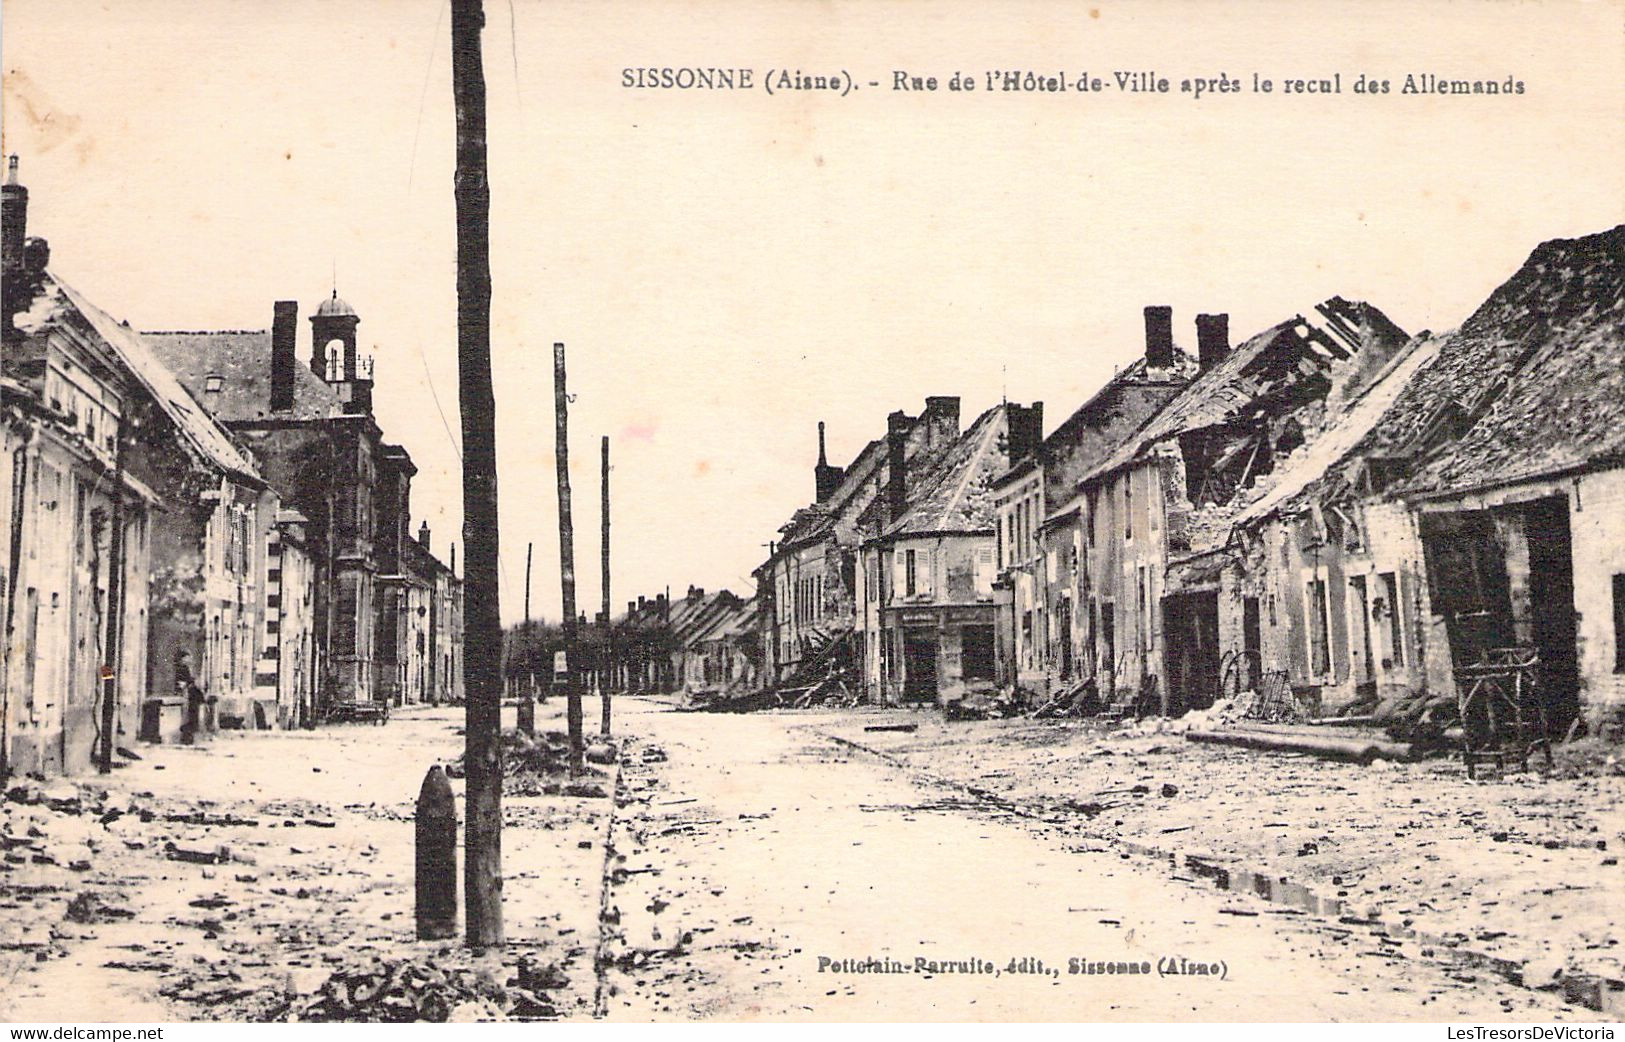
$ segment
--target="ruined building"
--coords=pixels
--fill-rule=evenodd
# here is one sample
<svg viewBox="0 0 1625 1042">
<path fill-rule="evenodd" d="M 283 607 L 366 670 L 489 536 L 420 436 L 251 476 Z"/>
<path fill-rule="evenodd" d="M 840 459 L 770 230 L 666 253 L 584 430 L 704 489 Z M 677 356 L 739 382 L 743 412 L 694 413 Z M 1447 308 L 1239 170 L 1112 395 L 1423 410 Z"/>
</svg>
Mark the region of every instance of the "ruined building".
<svg viewBox="0 0 1625 1042">
<path fill-rule="evenodd" d="M 1385 720 L 1420 700 L 1455 704 L 1459 679 L 1500 670 L 1522 674 L 1530 705 L 1554 739 L 1581 727 L 1617 734 L 1625 695 L 1625 433 L 1625 227 L 1580 239 L 1547 242 L 1455 331 L 1416 339 L 1348 407 L 1309 454 L 1237 520 L 1236 593 L 1266 605 L 1264 662 L 1283 670 L 1298 699 L 1324 713 L 1358 713 Z"/>
<path fill-rule="evenodd" d="M 1000 686 L 1014 686 L 1041 695 L 1094 671 L 1094 647 L 1088 620 L 1076 607 L 1087 602 L 1074 581 L 1087 553 L 1082 522 L 1081 479 L 1182 389 L 1197 369 L 1194 361 L 1174 344 L 1171 309 L 1165 306 L 1146 307 L 1144 356 L 1116 375 L 1045 438 L 1013 445 L 1012 466 L 993 484 L 998 510 L 998 583 L 995 592 Z"/>
<path fill-rule="evenodd" d="M 1188 385 L 1080 480 L 1080 565 L 1073 580 L 1074 626 L 1082 626 L 1093 667 L 1089 678 L 1103 704 L 1175 714 L 1212 704 L 1229 672 L 1233 684 L 1250 685 L 1259 656 L 1252 642 L 1260 606 L 1220 597 L 1220 575 L 1229 550 L 1230 522 L 1248 500 L 1270 486 L 1288 460 L 1316 437 L 1351 390 L 1381 372 L 1408 337 L 1373 306 L 1333 297 L 1306 314 L 1292 317 L 1231 348 L 1223 316 L 1198 318 L 1199 372 Z M 1251 653 L 1226 658 L 1220 644 L 1221 612 L 1232 613 Z"/>
</svg>

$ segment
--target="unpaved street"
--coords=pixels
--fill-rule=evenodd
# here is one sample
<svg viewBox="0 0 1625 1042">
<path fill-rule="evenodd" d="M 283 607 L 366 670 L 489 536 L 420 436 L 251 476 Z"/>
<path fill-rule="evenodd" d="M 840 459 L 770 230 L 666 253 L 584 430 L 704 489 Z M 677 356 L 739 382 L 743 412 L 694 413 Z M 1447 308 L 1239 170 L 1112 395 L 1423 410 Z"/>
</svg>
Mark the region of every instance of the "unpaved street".
<svg viewBox="0 0 1625 1042">
<path fill-rule="evenodd" d="M 513 789 L 504 797 L 507 951 L 475 958 L 456 944 L 413 941 L 412 802 L 425 767 L 461 753 L 459 709 L 402 713 L 385 726 L 351 725 L 308 732 L 227 734 L 199 748 L 155 747 L 107 780 L 12 786 L 0 811 L 5 858 L 0 877 L 0 1016 L 7 1020 L 384 1019 L 962 1019 L 1592 1020 L 1597 1014 L 1473 969 L 1448 969 L 1425 957 L 1420 944 L 1376 936 L 1359 921 L 1319 918 L 1180 874 L 1053 817 L 921 776 L 923 727 L 902 767 L 850 745 L 854 734 L 879 744 L 898 733 L 862 730 L 925 720 L 907 712 L 685 714 L 660 701 L 626 698 L 615 704 L 621 761 L 576 784 Z M 563 727 L 557 700 L 538 709 L 541 729 Z M 968 751 L 943 743 L 937 777 Z"/>
<path fill-rule="evenodd" d="M 659 742 L 669 757 L 657 772 L 627 768 L 627 791 L 637 800 L 621 808 L 614 843 L 625 860 L 609 902 L 624 934 L 606 1005 L 610 1018 L 992 1019 L 1129 1020 L 1146 1019 L 1593 1019 L 1595 1014 L 1486 976 L 1446 970 L 1354 928 L 1318 923 L 1294 910 L 1215 890 L 1070 838 L 1058 829 L 954 792 L 913 782 L 898 770 L 822 735 L 833 719 L 819 714 L 686 714 L 626 699 L 620 713 L 627 729 Z M 820 972 L 820 960 L 938 961 L 938 972 L 878 973 Z M 1151 964 L 1151 976 L 1069 974 L 1072 961 Z M 1155 970 L 1163 957 L 1224 966 L 1223 976 L 1162 976 Z M 1044 973 L 1010 973 L 1010 962 L 1041 959 Z M 963 973 L 978 959 L 998 973 Z"/>
<path fill-rule="evenodd" d="M 398 713 L 386 726 L 342 725 L 312 731 L 225 733 L 198 747 L 142 746 L 143 759 L 105 779 L 91 776 L 43 786 L 58 805 L 0 802 L 5 863 L 0 868 L 0 1020 L 128 1021 L 284 1019 L 310 1006 L 335 973 L 373 973 L 407 959 L 506 985 L 521 957 L 557 967 L 544 994 L 546 1015 L 590 1015 L 595 979 L 593 965 L 609 799 L 513 794 L 504 799 L 508 950 L 499 958 L 473 959 L 453 942 L 414 941 L 413 809 L 427 766 L 454 761 L 462 752 L 461 708 Z M 346 995 L 340 1019 L 374 1019 L 394 1012 L 360 1000 L 358 987 Z M 414 996 L 470 998 L 457 989 L 438 985 L 407 988 Z M 491 1013 L 474 1001 L 470 1015 Z"/>
</svg>

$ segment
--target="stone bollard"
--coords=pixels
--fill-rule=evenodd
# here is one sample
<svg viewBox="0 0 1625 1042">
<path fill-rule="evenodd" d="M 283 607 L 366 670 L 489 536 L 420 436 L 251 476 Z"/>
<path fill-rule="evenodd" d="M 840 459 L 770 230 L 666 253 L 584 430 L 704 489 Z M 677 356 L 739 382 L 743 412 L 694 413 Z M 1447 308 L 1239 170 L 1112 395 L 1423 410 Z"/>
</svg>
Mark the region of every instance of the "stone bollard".
<svg viewBox="0 0 1625 1042">
<path fill-rule="evenodd" d="M 416 806 L 416 919 L 418 940 L 435 940 L 451 938 L 457 935 L 458 901 L 458 884 L 456 840 L 458 822 L 455 797 L 444 769 L 438 764 L 431 767 L 424 778 Z"/>
</svg>

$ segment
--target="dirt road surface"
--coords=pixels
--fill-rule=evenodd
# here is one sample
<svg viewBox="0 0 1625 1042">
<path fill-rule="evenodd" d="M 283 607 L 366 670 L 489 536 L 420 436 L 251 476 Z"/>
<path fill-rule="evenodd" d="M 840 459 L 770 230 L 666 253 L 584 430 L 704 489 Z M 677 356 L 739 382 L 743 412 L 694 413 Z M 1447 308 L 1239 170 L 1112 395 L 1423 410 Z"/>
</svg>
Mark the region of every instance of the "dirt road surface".
<svg viewBox="0 0 1625 1042">
<path fill-rule="evenodd" d="M 413 940 L 412 805 L 425 768 L 460 753 L 460 709 L 403 713 L 382 727 L 353 725 L 308 732 L 227 734 L 200 748 L 143 747 L 143 760 L 102 781 L 47 785 L 0 804 L 0 1020 L 29 1021 L 276 1019 L 308 1011 L 340 974 L 414 960 L 509 989 L 499 1003 L 456 999 L 463 1019 L 520 1014 L 633 1021 L 709 1018 L 732 1020 L 1593 1020 L 1597 1015 L 1478 972 L 1447 970 L 1353 924 L 1329 923 L 1127 857 L 1110 844 L 939 784 L 833 739 L 853 714 L 791 713 L 741 715 L 682 713 L 651 699 L 616 700 L 620 761 L 596 778 L 597 795 L 527 794 L 504 798 L 507 952 L 476 959 L 455 944 Z M 530 958 L 538 1006 L 512 1004 L 519 958 Z M 376 1019 L 384 1007 L 359 1003 L 377 980 L 341 993 L 354 1019 Z M 561 705 L 540 707 L 539 726 L 559 729 Z"/>
<path fill-rule="evenodd" d="M 407 958 L 502 980 L 522 955 L 557 963 L 566 982 L 547 996 L 563 1016 L 591 1015 L 603 857 L 601 840 L 610 818 L 610 800 L 535 795 L 504 798 L 505 914 L 510 949 L 500 958 L 474 959 L 455 943 L 414 940 L 414 805 L 426 769 L 462 754 L 460 707 L 397 714 L 386 726 L 342 725 L 311 731 L 225 733 L 198 747 L 141 746 L 142 760 L 106 778 L 81 777 L 82 806 L 67 803 L 68 812 L 6 800 L 0 807 L 6 861 L 0 874 L 0 1021 L 276 1020 L 311 1002 L 332 973 L 353 967 L 365 972 Z M 45 791 L 70 796 L 75 786 L 55 783 Z"/>
<path fill-rule="evenodd" d="M 661 745 L 668 759 L 651 769 L 629 765 L 613 843 L 623 871 L 607 902 L 625 937 L 606 976 L 604 1006 L 610 1019 L 790 1019 L 1299 1020 L 1594 1019 L 1596 1014 L 1486 976 L 1453 972 L 1410 957 L 1355 928 L 1327 927 L 1291 910 L 1181 879 L 975 799 L 911 780 L 903 772 L 820 733 L 831 721 L 816 714 L 694 714 L 631 699 L 617 702 L 624 728 Z M 1151 974 L 1073 973 L 1073 961 L 1151 966 Z M 1170 961 L 1222 967 L 1219 975 L 1163 975 Z M 916 972 L 835 972 L 869 959 Z"/>
</svg>

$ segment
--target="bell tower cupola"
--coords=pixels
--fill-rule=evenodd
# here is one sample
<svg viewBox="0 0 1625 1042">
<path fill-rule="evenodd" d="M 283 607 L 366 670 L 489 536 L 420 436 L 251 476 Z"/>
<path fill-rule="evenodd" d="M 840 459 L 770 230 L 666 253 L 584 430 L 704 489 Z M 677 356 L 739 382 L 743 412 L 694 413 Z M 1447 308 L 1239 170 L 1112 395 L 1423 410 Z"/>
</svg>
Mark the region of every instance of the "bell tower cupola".
<svg viewBox="0 0 1625 1042">
<path fill-rule="evenodd" d="M 372 359 L 358 357 L 357 330 L 360 319 L 354 309 L 338 296 L 335 287 L 330 298 L 320 304 L 310 319 L 312 326 L 311 370 L 337 392 L 348 413 L 370 413 L 372 406 Z"/>
</svg>

